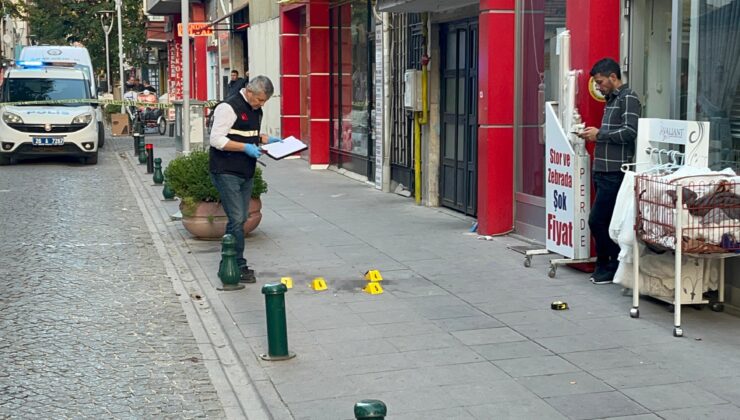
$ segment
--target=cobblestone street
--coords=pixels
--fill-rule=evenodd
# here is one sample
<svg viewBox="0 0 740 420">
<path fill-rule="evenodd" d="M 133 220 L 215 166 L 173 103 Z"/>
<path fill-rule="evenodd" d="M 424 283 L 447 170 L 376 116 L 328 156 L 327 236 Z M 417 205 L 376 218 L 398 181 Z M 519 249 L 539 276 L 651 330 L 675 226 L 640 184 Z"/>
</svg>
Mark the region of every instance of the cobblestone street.
<svg viewBox="0 0 740 420">
<path fill-rule="evenodd" d="M 109 140 L 98 165 L 88 166 L 62 159 L 31 161 L 0 168 L 0 278 L 3 283 L 0 301 L 0 418 L 194 418 L 224 418 L 224 412 L 182 308 L 114 154 L 113 142 Z"/>
</svg>

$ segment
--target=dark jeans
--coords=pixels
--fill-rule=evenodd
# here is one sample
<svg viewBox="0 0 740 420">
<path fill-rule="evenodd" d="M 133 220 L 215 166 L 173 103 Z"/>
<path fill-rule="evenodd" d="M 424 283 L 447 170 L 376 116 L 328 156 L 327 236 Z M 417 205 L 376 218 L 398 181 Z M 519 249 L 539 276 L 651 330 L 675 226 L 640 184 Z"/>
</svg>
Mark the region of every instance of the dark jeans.
<svg viewBox="0 0 740 420">
<path fill-rule="evenodd" d="M 238 176 L 227 174 L 219 174 L 211 173 L 211 178 L 214 185 L 219 192 L 222 204 L 228 219 L 226 233 L 233 235 L 236 241 L 236 252 L 237 262 L 239 266 L 246 266 L 247 262 L 244 256 L 245 240 L 243 226 L 248 216 L 249 205 L 253 184 L 253 178 L 246 179 Z"/>
<path fill-rule="evenodd" d="M 609 226 L 616 201 L 617 195 L 624 177 L 624 173 L 620 172 L 593 172 L 593 178 L 596 194 L 589 217 L 589 226 L 595 243 L 597 258 L 597 263 L 601 265 L 606 264 L 611 260 L 615 265 L 621 248 L 609 237 Z"/>
</svg>

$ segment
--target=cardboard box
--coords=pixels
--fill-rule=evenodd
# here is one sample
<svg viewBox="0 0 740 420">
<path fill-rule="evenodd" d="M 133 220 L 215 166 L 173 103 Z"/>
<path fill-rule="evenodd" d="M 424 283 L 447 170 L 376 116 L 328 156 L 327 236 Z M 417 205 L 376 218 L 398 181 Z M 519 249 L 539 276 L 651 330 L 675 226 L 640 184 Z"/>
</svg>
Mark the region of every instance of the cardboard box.
<svg viewBox="0 0 740 420">
<path fill-rule="evenodd" d="M 130 133 L 128 114 L 111 114 L 111 130 L 113 136 L 122 136 L 131 134 Z"/>
</svg>

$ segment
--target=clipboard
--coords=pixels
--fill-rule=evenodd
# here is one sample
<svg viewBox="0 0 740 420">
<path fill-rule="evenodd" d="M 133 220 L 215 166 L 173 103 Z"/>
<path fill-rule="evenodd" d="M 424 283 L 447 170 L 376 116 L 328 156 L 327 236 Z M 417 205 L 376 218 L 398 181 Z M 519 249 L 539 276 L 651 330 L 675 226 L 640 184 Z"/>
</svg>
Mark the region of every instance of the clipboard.
<svg viewBox="0 0 740 420">
<path fill-rule="evenodd" d="M 286 157 L 307 149 L 309 147 L 300 140 L 292 136 L 290 136 L 282 140 L 284 141 L 261 146 L 261 148 L 267 155 L 276 160 L 280 160 Z"/>
</svg>

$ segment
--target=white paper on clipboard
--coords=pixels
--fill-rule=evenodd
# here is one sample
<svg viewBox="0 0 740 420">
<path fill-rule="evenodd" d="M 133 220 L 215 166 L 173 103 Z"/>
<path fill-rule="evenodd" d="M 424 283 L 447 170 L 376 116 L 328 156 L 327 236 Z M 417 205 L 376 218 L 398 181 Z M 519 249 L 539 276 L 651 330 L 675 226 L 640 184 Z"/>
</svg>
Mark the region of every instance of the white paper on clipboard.
<svg viewBox="0 0 740 420">
<path fill-rule="evenodd" d="M 269 156 L 274 159 L 278 160 L 304 150 L 308 148 L 308 146 L 300 140 L 292 136 L 290 136 L 282 140 L 284 141 L 261 146 L 261 149 Z"/>
</svg>

